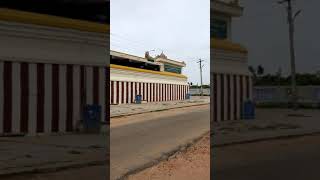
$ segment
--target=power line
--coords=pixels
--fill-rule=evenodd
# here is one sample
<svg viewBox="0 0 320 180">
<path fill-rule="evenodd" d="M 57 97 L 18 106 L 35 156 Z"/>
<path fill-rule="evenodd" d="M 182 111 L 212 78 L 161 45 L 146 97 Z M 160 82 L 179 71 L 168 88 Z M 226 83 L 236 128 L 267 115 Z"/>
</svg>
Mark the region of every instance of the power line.
<svg viewBox="0 0 320 180">
<path fill-rule="evenodd" d="M 203 95 L 203 86 L 202 88 L 203 84 L 202 73 L 202 69 L 204 65 L 202 65 L 202 62 L 204 62 L 204 60 L 200 59 L 199 60 L 197 63 L 199 63 L 200 71 L 200 84 L 201 82 L 200 87 L 200 93 L 202 97 Z"/>
</svg>

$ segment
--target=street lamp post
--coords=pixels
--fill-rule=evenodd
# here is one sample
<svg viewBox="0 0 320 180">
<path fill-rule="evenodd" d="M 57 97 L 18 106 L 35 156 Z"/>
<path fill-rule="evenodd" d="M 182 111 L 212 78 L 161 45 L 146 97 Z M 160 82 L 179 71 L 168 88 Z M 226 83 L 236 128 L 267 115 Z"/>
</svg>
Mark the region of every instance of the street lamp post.
<svg viewBox="0 0 320 180">
<path fill-rule="evenodd" d="M 203 86 L 202 73 L 202 69 L 204 65 L 202 65 L 203 60 L 201 59 L 199 59 L 198 64 L 199 62 L 200 74 L 200 84 L 201 82 L 200 87 L 200 95 L 203 96 Z"/>
<path fill-rule="evenodd" d="M 293 0 L 283 0 L 278 2 L 280 4 L 287 3 L 288 5 L 287 10 L 288 16 L 289 32 L 290 50 L 290 55 L 291 73 L 291 96 L 292 94 L 291 100 L 293 108 L 293 109 L 297 109 L 298 107 L 298 98 L 297 94 L 296 77 L 296 70 L 295 57 L 294 38 L 294 22 L 296 18 L 301 12 L 301 10 L 297 11 L 293 16 L 292 1 Z"/>
</svg>

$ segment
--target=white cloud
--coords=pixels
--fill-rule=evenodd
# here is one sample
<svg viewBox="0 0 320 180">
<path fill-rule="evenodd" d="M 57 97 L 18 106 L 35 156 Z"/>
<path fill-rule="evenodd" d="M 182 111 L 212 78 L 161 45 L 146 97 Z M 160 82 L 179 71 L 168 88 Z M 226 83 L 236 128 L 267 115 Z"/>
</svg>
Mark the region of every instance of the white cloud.
<svg viewBox="0 0 320 180">
<path fill-rule="evenodd" d="M 162 49 L 169 58 L 185 61 L 187 65 L 183 72 L 188 76 L 190 82 L 199 83 L 199 70 L 197 62 L 198 58 L 202 58 L 206 61 L 204 71 L 204 83 L 210 83 L 210 78 L 209 74 L 210 70 L 210 23 L 210 0 L 201 0 L 197 1 L 191 0 L 163 0 L 159 1 L 141 0 L 129 1 L 131 0 L 118 0 L 110 2 L 111 14 L 111 49 L 122 51 L 132 54 L 142 56 L 146 50 L 157 49 L 156 54 L 160 54 Z"/>
</svg>

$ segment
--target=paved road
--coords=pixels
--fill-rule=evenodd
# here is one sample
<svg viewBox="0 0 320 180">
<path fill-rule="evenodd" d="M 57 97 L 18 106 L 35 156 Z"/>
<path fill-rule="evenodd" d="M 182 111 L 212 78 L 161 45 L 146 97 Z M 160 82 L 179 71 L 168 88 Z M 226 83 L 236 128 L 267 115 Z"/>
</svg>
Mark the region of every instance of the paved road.
<svg viewBox="0 0 320 180">
<path fill-rule="evenodd" d="M 286 179 L 291 180 L 319 180 L 320 178 L 319 166 L 320 162 L 320 136 L 308 136 L 292 139 L 267 141 L 258 143 L 246 144 L 224 147 L 214 148 L 213 153 L 214 162 L 213 165 L 213 174 L 212 179 L 217 180 L 282 180 Z"/>
<path fill-rule="evenodd" d="M 127 124 L 125 123 L 120 126 L 112 127 L 111 132 L 110 144 L 111 146 L 111 179 L 116 179 L 120 176 L 130 171 L 154 160 L 158 158 L 163 154 L 174 149 L 178 146 L 186 143 L 191 140 L 200 136 L 209 131 L 209 110 L 210 112 L 209 105 L 201 105 L 203 106 L 192 107 L 145 114 L 126 117 L 128 118 L 123 120 L 129 122 L 139 120 L 138 122 Z M 120 122 L 120 119 L 111 119 L 112 123 Z"/>
</svg>

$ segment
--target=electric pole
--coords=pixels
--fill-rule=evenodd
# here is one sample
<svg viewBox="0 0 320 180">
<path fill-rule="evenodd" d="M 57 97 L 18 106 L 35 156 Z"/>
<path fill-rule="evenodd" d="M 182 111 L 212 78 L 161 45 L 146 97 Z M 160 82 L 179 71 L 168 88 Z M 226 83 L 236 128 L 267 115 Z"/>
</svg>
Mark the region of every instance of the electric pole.
<svg viewBox="0 0 320 180">
<path fill-rule="evenodd" d="M 297 11 L 293 16 L 292 0 L 283 0 L 278 2 L 280 4 L 286 3 L 288 4 L 287 8 L 289 29 L 290 56 L 291 72 L 291 100 L 293 108 L 293 109 L 297 109 L 298 107 L 297 101 L 298 101 L 297 91 L 296 80 L 296 73 L 295 56 L 294 37 L 294 23 L 296 18 L 301 12 L 301 10 Z"/>
<path fill-rule="evenodd" d="M 198 64 L 199 62 L 200 72 L 200 95 L 203 96 L 203 86 L 202 73 L 202 69 L 204 65 L 202 65 L 203 60 L 199 59 Z"/>
</svg>

